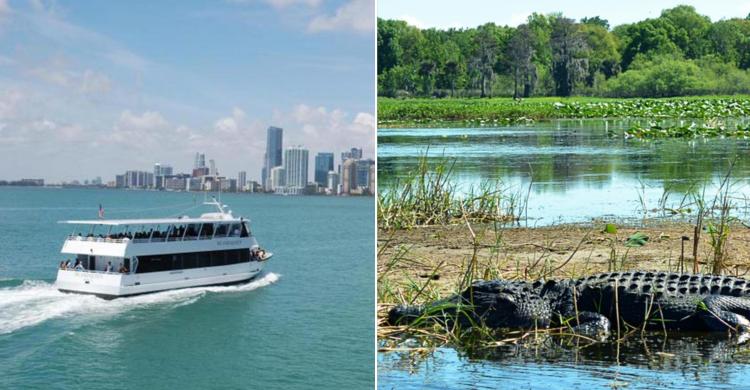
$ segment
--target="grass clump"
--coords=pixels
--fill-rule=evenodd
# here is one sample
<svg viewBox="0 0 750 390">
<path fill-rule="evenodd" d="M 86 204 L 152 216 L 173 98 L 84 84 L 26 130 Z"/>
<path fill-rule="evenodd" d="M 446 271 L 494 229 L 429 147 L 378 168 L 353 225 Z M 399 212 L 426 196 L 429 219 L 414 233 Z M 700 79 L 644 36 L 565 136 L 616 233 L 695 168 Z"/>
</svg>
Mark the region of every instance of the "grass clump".
<svg viewBox="0 0 750 390">
<path fill-rule="evenodd" d="M 455 160 L 443 159 L 433 164 L 429 163 L 426 154 L 420 158 L 416 170 L 403 179 L 396 181 L 394 185 L 379 191 L 377 212 L 378 224 L 385 229 L 406 229 L 418 226 L 454 224 L 466 220 L 485 223 L 494 222 L 510 222 L 518 220 L 517 214 L 520 210 L 520 196 L 510 193 L 500 182 L 486 181 L 466 192 L 461 191 L 452 179 Z"/>
</svg>

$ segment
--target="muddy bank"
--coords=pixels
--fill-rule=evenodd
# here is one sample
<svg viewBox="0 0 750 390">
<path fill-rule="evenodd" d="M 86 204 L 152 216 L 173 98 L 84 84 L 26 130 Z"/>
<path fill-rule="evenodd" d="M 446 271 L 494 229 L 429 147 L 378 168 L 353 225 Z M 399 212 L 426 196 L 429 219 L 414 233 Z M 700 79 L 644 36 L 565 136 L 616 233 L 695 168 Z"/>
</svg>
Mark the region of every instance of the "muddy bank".
<svg viewBox="0 0 750 390">
<path fill-rule="evenodd" d="M 694 266 L 693 255 L 694 226 L 687 223 L 660 223 L 637 227 L 620 227 L 615 234 L 604 232 L 604 225 L 564 225 L 536 228 L 511 228 L 499 229 L 486 225 L 472 225 L 471 230 L 465 225 L 421 227 L 409 230 L 378 230 L 378 268 L 379 298 L 381 312 L 392 304 L 407 301 L 419 302 L 454 293 L 474 258 L 473 279 L 535 279 L 541 277 L 573 277 L 607 271 L 612 268 L 681 271 L 692 272 Z M 739 276 L 746 276 L 750 270 L 750 229 L 742 225 L 731 226 L 724 257 L 724 273 Z M 697 268 L 699 272 L 711 272 L 714 257 L 710 233 L 703 231 L 699 240 Z M 638 231 L 649 237 L 645 245 L 638 247 L 627 247 L 626 239 Z M 681 261 L 682 236 L 689 237 L 689 241 L 684 241 L 684 256 Z"/>
</svg>

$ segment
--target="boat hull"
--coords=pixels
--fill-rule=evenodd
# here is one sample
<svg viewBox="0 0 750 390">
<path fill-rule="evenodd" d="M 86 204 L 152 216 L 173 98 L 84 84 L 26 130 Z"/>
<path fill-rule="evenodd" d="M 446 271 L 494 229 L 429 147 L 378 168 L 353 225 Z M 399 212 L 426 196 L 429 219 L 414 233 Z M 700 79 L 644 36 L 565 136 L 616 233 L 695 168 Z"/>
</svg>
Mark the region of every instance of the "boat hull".
<svg viewBox="0 0 750 390">
<path fill-rule="evenodd" d="M 261 272 L 265 261 L 251 261 L 251 262 L 220 266 L 138 274 L 126 274 L 65 270 L 59 270 L 56 282 L 57 289 L 63 292 L 95 295 L 107 299 L 132 296 L 169 290 L 206 286 L 239 284 L 250 280 Z"/>
</svg>

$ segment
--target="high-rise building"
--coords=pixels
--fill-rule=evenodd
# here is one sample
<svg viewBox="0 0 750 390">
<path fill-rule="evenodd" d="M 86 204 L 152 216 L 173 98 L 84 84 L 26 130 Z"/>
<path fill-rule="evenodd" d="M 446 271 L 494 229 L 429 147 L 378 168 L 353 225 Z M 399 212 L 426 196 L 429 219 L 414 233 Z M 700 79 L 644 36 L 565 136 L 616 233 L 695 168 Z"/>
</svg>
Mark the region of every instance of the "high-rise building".
<svg viewBox="0 0 750 390">
<path fill-rule="evenodd" d="M 194 167 L 192 168 L 201 168 L 205 167 L 205 154 L 200 153 L 196 153 L 194 163 Z"/>
<path fill-rule="evenodd" d="M 326 152 L 321 152 L 316 155 L 315 160 L 314 181 L 320 185 L 325 187 L 327 184 L 327 180 L 328 172 L 333 170 L 334 166 L 334 154 Z"/>
<path fill-rule="evenodd" d="M 351 193 L 356 187 L 356 174 L 357 160 L 351 158 L 344 161 L 341 170 L 342 170 L 341 177 L 342 193 L 347 194 Z"/>
<path fill-rule="evenodd" d="M 284 166 L 286 174 L 285 186 L 289 193 L 301 193 L 307 184 L 308 174 L 309 151 L 298 146 L 286 149 L 284 153 Z"/>
<path fill-rule="evenodd" d="M 262 179 L 265 189 L 270 190 L 267 182 L 270 177 L 270 173 L 273 168 L 282 165 L 283 132 L 283 129 L 278 127 L 270 126 L 267 130 L 267 136 L 266 151 L 264 157 L 264 163 L 262 173 Z"/>
<path fill-rule="evenodd" d="M 246 186 L 247 181 L 246 178 L 246 171 L 240 171 L 238 174 L 238 178 L 237 182 L 238 188 L 240 191 L 244 191 Z"/>
<path fill-rule="evenodd" d="M 216 167 L 215 161 L 214 159 L 210 159 L 209 162 L 209 175 L 213 176 L 217 176 L 218 174 Z"/>
<path fill-rule="evenodd" d="M 327 185 L 326 187 L 329 192 L 336 195 L 340 180 L 339 175 L 338 173 L 332 170 L 328 172 L 327 177 Z"/>
<path fill-rule="evenodd" d="M 273 167 L 270 171 L 269 184 L 267 190 L 270 191 L 282 190 L 285 186 L 286 174 L 284 166 Z"/>
<path fill-rule="evenodd" d="M 350 151 L 344 152 L 342 152 L 341 157 L 342 165 L 345 160 L 352 159 L 361 159 L 362 157 L 362 149 L 360 148 L 351 148 Z"/>
<path fill-rule="evenodd" d="M 356 187 L 364 191 L 365 190 L 370 189 L 370 180 L 371 167 L 375 165 L 374 160 L 370 159 L 364 160 L 357 160 L 356 175 Z"/>
<path fill-rule="evenodd" d="M 173 175 L 173 167 L 169 165 L 162 165 L 161 168 L 161 175 L 164 176 L 169 176 Z"/>
</svg>

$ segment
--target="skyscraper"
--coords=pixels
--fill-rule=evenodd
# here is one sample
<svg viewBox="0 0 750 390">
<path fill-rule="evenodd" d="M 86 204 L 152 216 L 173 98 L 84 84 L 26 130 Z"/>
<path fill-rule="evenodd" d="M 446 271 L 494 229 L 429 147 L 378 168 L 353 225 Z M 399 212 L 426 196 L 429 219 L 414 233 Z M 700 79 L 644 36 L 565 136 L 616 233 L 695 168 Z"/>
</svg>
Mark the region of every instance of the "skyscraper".
<svg viewBox="0 0 750 390">
<path fill-rule="evenodd" d="M 327 180 L 328 172 L 333 170 L 334 164 L 334 153 L 321 152 L 316 155 L 315 160 L 315 165 L 314 178 L 315 182 L 324 187 L 327 185 Z"/>
<path fill-rule="evenodd" d="M 308 174 L 309 151 L 298 146 L 286 149 L 284 153 L 284 164 L 286 176 L 286 186 L 289 193 L 301 193 L 307 184 Z"/>
<path fill-rule="evenodd" d="M 194 169 L 201 168 L 205 167 L 205 154 L 200 153 L 196 153 L 194 163 Z"/>
<path fill-rule="evenodd" d="M 237 184 L 240 191 L 244 191 L 245 189 L 247 180 L 246 179 L 246 171 L 240 171 L 238 174 L 238 180 Z"/>
<path fill-rule="evenodd" d="M 282 165 L 283 130 L 282 128 L 281 128 L 270 126 L 267 130 L 267 138 L 266 149 L 262 174 L 262 179 L 265 190 L 271 190 L 268 181 L 270 177 L 270 171 L 275 167 Z"/>
</svg>

